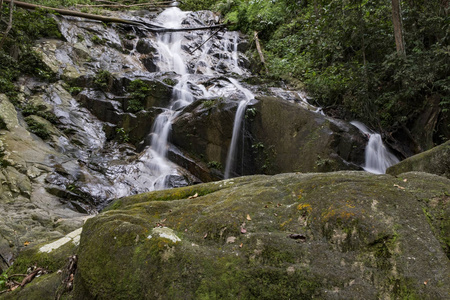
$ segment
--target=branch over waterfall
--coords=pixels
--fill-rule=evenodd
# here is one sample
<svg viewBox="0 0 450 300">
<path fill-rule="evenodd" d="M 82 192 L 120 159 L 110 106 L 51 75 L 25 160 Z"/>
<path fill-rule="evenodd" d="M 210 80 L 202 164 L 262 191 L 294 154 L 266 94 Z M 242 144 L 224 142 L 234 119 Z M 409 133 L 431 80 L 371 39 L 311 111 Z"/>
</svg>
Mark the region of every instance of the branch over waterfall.
<svg viewBox="0 0 450 300">
<path fill-rule="evenodd" d="M 206 30 L 225 27 L 228 26 L 225 24 L 220 24 L 208 26 L 204 26 L 187 28 L 165 28 L 159 25 L 148 23 L 143 22 L 135 20 L 130 20 L 112 17 L 98 15 L 86 13 L 81 12 L 72 10 L 60 9 L 38 5 L 28 3 L 19 1 L 14 1 L 14 5 L 18 7 L 29 9 L 43 9 L 47 10 L 52 11 L 61 15 L 72 16 L 101 21 L 107 23 L 113 23 L 126 24 L 138 26 L 144 26 L 148 30 L 154 32 L 176 32 L 187 31 Z M 4 0 L 5 3 L 8 3 L 12 0 Z"/>
</svg>

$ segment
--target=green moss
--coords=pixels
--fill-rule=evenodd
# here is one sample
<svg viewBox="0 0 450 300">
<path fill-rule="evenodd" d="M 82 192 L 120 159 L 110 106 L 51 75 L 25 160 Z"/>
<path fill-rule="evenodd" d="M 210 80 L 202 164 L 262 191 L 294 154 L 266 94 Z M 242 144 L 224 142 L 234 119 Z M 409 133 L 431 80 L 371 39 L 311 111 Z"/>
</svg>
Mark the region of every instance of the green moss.
<svg viewBox="0 0 450 300">
<path fill-rule="evenodd" d="M 170 78 L 164 78 L 162 81 L 168 85 L 173 86 L 175 86 L 177 83 L 177 81 Z"/>
<path fill-rule="evenodd" d="M 103 91 L 105 91 L 109 90 L 109 89 L 112 84 L 113 77 L 111 73 L 109 71 L 105 70 L 100 70 L 96 75 L 94 81 L 95 86 Z"/>
<path fill-rule="evenodd" d="M 28 117 L 26 117 L 25 120 L 28 126 L 29 131 L 35 134 L 44 140 L 48 140 L 51 136 L 50 132 L 48 130 L 44 124 L 37 121 L 33 118 L 30 116 Z"/>
<path fill-rule="evenodd" d="M 8 271 L 8 274 L 23 274 L 27 273 L 27 268 L 34 266 L 41 267 L 51 272 L 55 272 L 64 267 L 68 262 L 68 258 L 76 252 L 77 247 L 71 241 L 58 248 L 49 253 L 43 253 L 39 251 L 39 247 L 43 246 L 44 244 L 33 247 L 33 248 L 22 250 L 19 257 L 14 261 L 14 263 Z"/>
<path fill-rule="evenodd" d="M 443 177 L 426 186 L 418 177 L 405 176 L 405 190 L 398 189 L 399 180 L 390 176 L 376 176 L 361 172 L 340 172 L 328 174 L 282 174 L 271 177 L 265 176 L 246 177 L 165 191 L 158 191 L 119 199 L 100 215 L 87 221 L 84 228 L 79 254 L 80 262 L 76 285 L 78 292 L 86 298 L 144 299 L 150 297 L 174 299 L 300 299 L 325 298 L 332 291 L 341 297 L 366 299 L 390 297 L 412 299 L 417 295 L 438 295 L 448 290 L 445 286 L 448 281 L 446 270 L 441 262 L 428 260 L 430 243 L 418 243 L 417 234 L 423 237 L 430 236 L 430 231 L 426 220 L 417 215 L 418 202 L 413 196 L 420 187 L 427 196 L 429 206 L 437 201 L 433 200 L 435 190 L 449 190 Z M 175 243 L 154 233 L 154 227 L 169 227 L 182 240 Z M 433 284 L 425 287 L 422 280 L 431 276 L 442 283 L 440 288 Z M 406 227 L 402 222 L 405 216 L 413 216 Z M 404 256 L 416 257 L 413 263 L 405 262 Z M 441 258 L 438 246 L 431 255 Z M 304 239 L 294 239 L 290 234 L 302 234 Z"/>
<path fill-rule="evenodd" d="M 45 106 L 43 105 L 39 106 L 31 103 L 27 103 L 24 105 L 22 105 L 22 110 L 21 110 L 24 117 L 26 117 L 32 115 L 36 115 L 47 120 L 51 123 L 54 124 L 58 124 L 59 120 L 56 115 Z"/>
<path fill-rule="evenodd" d="M 95 44 L 104 45 L 106 44 L 106 40 L 105 40 L 101 38 L 96 35 L 94 35 L 91 37 L 91 41 Z"/>
</svg>

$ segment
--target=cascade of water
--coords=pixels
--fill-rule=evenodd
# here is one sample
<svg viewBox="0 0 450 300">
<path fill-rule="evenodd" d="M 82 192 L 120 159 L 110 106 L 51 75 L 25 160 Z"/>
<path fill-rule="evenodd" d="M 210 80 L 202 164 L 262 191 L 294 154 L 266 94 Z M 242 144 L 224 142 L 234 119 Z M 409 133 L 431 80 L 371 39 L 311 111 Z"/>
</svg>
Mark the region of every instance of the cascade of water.
<svg viewBox="0 0 450 300">
<path fill-rule="evenodd" d="M 181 43 L 182 39 L 181 33 L 166 33 L 158 34 L 156 46 L 159 57 L 157 64 L 160 71 L 174 71 L 182 76 L 174 88 L 170 107 L 157 116 L 154 122 L 151 134 L 151 144 L 147 151 L 150 155 L 147 155 L 149 167 L 156 179 L 154 182 L 154 189 L 161 189 L 166 188 L 166 178 L 171 175 L 174 171 L 169 161 L 166 159 L 168 147 L 168 140 L 172 122 L 179 113 L 179 109 L 184 107 L 193 101 L 193 97 L 189 90 L 188 83 L 188 69 L 185 60 L 182 55 Z M 166 28 L 176 28 L 181 26 L 181 23 L 187 13 L 174 7 L 165 10 L 158 16 L 157 21 L 162 22 Z"/>
<path fill-rule="evenodd" d="M 208 57 L 208 54 L 213 44 L 211 40 L 206 40 L 210 38 L 211 37 L 207 34 L 205 32 L 202 36 L 202 42 L 205 41 L 207 42 L 200 48 L 202 48 L 201 53 L 199 57 L 195 66 L 195 72 L 193 73 L 202 73 L 206 75 L 211 75 L 214 73 L 213 72 L 210 65 Z"/>
<path fill-rule="evenodd" d="M 205 75 L 218 75 L 211 64 L 211 59 L 209 55 L 210 49 L 215 45 L 212 39 L 207 41 L 211 34 L 206 32 L 197 36 L 207 43 L 197 50 L 199 54 L 196 63 L 189 62 L 191 68 L 188 67 L 189 56 L 186 49 L 182 49 L 183 34 L 178 32 L 162 33 L 157 35 L 156 47 L 158 58 L 156 64 L 158 71 L 163 72 L 175 71 L 180 77 L 178 82 L 174 87 L 170 106 L 157 116 L 154 122 L 151 133 L 151 144 L 141 156 L 141 162 L 145 160 L 145 167 L 151 170 L 153 177 L 150 181 L 153 185 L 153 189 L 162 189 L 167 187 L 167 178 L 172 175 L 176 175 L 177 171 L 171 163 L 166 159 L 168 148 L 168 141 L 172 123 L 184 107 L 195 101 L 190 86 L 202 93 L 204 98 L 216 94 L 213 91 L 209 92 L 202 84 L 196 83 L 193 73 L 201 73 Z M 241 101 L 235 118 L 232 141 L 226 165 L 228 177 L 233 167 L 236 148 L 245 109 L 250 100 L 254 98 L 253 94 L 242 86 L 235 79 L 229 78 L 233 88 L 243 93 L 245 99 Z M 240 74 L 244 73 L 237 64 L 238 55 L 237 50 L 238 34 L 226 33 L 223 50 L 229 70 Z M 166 9 L 155 20 L 167 28 L 179 28 L 188 14 L 175 7 Z M 232 39 L 234 43 L 233 47 L 229 44 Z"/>
<path fill-rule="evenodd" d="M 232 140 L 230 144 L 227 156 L 225 171 L 224 176 L 225 179 L 230 178 L 230 172 L 234 169 L 235 165 L 235 159 L 236 153 L 237 143 L 240 133 L 244 115 L 246 108 L 249 103 L 254 97 L 253 93 L 249 90 L 245 88 L 236 80 L 232 78 L 229 78 L 230 82 L 234 84 L 236 88 L 244 94 L 244 98 L 240 101 L 236 112 L 234 121 L 233 125 Z"/>
<path fill-rule="evenodd" d="M 236 33 L 234 34 L 233 43 L 233 51 L 232 55 L 235 68 L 236 67 L 238 67 L 238 34 Z"/>
<path fill-rule="evenodd" d="M 365 161 L 364 170 L 371 173 L 378 174 L 385 174 L 387 168 L 392 165 L 397 163 L 400 161 L 391 153 L 390 153 L 383 143 L 382 140 L 381 135 L 373 131 L 366 127 L 363 123 L 356 121 L 349 122 L 359 129 L 363 133 L 369 137 L 369 141 L 366 147 L 365 152 Z"/>
</svg>

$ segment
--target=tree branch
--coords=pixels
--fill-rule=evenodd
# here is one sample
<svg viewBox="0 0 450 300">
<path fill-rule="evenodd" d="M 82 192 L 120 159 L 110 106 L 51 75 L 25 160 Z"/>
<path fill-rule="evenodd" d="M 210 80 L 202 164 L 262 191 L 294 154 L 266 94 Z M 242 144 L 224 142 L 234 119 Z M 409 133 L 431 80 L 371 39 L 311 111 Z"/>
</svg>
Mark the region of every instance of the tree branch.
<svg viewBox="0 0 450 300">
<path fill-rule="evenodd" d="M 191 55 L 197 50 L 199 49 L 209 40 L 221 30 L 223 29 L 221 28 L 220 28 L 216 31 L 207 39 L 200 45 L 190 52 Z"/>
<path fill-rule="evenodd" d="M 121 18 L 108 17 L 80 12 L 76 11 L 63 9 L 59 9 L 37 5 L 32 4 L 19 1 L 9 0 L 2 0 L 8 3 L 14 1 L 14 4 L 19 7 L 27 9 L 44 9 L 55 12 L 59 14 L 64 15 L 79 17 L 101 21 L 107 23 L 118 23 L 127 24 L 146 27 L 147 30 L 154 32 L 173 32 L 186 31 L 205 30 L 217 28 L 226 27 L 226 25 L 222 24 L 209 26 L 205 26 L 189 28 L 165 28 L 159 25 L 142 22 L 141 21 L 121 19 Z"/>
</svg>

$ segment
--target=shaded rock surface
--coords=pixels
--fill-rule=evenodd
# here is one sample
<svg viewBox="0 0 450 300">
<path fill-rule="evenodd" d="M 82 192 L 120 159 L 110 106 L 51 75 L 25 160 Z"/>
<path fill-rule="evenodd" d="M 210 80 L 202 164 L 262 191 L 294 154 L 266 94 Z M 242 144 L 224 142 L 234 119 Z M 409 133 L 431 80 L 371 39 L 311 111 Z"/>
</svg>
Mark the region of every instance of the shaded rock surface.
<svg viewBox="0 0 450 300">
<path fill-rule="evenodd" d="M 295 171 L 306 172 L 349 170 L 359 170 L 364 161 L 364 150 L 367 139 L 352 126 L 345 122 L 330 118 L 309 110 L 302 106 L 277 97 L 257 96 L 255 103 L 249 106 L 245 116 L 243 133 L 239 145 L 237 161 L 240 162 L 233 175 L 242 175 L 260 173 L 272 174 Z M 221 97 L 196 102 L 186 108 L 183 114 L 174 121 L 173 128 L 172 142 L 177 146 L 188 151 L 193 156 L 199 157 L 204 161 L 210 164 L 217 161 L 223 169 L 226 163 L 228 149 L 232 136 L 234 116 L 237 108 L 237 102 L 233 100 L 233 94 L 225 98 Z"/>
<path fill-rule="evenodd" d="M 438 175 L 443 176 L 450 178 L 450 140 L 445 143 L 422 153 L 413 156 L 408 158 L 393 166 L 387 169 L 387 173 L 393 175 L 399 175 L 399 174 L 411 171 L 416 171 L 425 172 Z"/>
<path fill-rule="evenodd" d="M 298 299 L 302 298 L 339 299 L 371 299 L 390 298 L 447 299 L 450 291 L 449 231 L 450 197 L 450 181 L 446 178 L 423 173 L 406 173 L 397 178 L 387 175 L 378 176 L 360 172 L 337 172 L 324 174 L 284 174 L 273 176 L 251 176 L 171 190 L 142 194 L 117 200 L 103 213 L 87 221 L 81 237 L 78 272 L 75 281 L 74 299 L 177 299 L 219 298 L 224 299 Z"/>
</svg>

